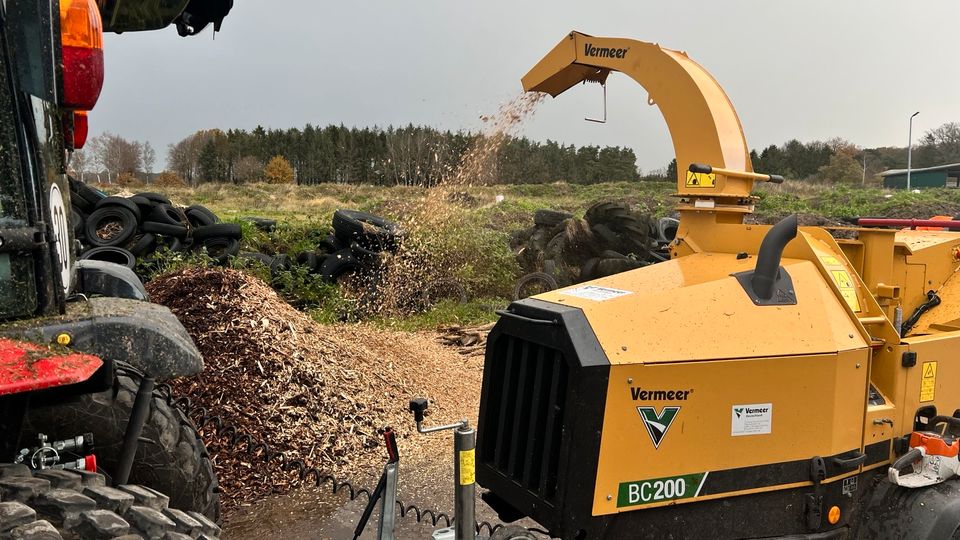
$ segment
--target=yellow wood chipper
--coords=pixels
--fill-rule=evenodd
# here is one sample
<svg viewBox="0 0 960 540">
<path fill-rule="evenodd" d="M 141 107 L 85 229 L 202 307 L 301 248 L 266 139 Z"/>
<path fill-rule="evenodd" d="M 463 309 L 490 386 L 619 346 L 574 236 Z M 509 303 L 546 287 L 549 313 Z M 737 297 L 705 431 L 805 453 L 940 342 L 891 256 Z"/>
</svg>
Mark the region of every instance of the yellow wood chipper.
<svg viewBox="0 0 960 540">
<path fill-rule="evenodd" d="M 794 216 L 773 226 L 744 224 L 757 199 L 750 194 L 756 181 L 783 181 L 779 176 L 754 173 L 738 115 L 717 80 L 684 53 L 637 40 L 594 37 L 573 31 L 522 78 L 525 90 L 558 95 L 584 81 L 604 82 L 611 71 L 625 73 L 644 87 L 667 121 L 678 163 L 677 192 L 680 223 L 670 261 L 513 302 L 493 329 L 487 345 L 476 454 L 476 476 L 486 499 L 505 520 L 527 515 L 561 538 L 956 538 L 960 515 L 960 482 L 956 478 L 960 404 L 960 232 L 851 227 L 841 236 L 817 227 L 798 227 Z"/>
</svg>

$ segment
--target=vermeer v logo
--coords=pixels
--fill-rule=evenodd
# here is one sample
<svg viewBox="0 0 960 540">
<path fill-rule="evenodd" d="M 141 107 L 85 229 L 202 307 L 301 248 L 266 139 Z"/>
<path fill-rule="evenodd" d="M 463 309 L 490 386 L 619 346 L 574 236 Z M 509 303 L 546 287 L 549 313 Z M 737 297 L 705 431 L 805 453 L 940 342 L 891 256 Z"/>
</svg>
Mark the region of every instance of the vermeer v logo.
<svg viewBox="0 0 960 540">
<path fill-rule="evenodd" d="M 669 406 L 663 408 L 659 415 L 654 407 L 636 407 L 643 421 L 647 431 L 655 447 L 657 449 L 682 407 L 676 406 Z"/>
</svg>

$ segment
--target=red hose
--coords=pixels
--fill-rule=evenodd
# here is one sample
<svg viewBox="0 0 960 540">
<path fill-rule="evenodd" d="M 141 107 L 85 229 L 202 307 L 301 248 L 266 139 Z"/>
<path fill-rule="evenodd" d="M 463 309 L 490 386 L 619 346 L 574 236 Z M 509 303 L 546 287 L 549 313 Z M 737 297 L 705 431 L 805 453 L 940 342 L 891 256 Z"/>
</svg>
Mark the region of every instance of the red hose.
<svg viewBox="0 0 960 540">
<path fill-rule="evenodd" d="M 856 221 L 858 225 L 867 227 L 884 226 L 892 226 L 913 228 L 920 227 L 951 228 L 956 228 L 960 229 L 960 220 L 932 220 L 910 219 L 876 218 L 860 218 Z"/>
</svg>

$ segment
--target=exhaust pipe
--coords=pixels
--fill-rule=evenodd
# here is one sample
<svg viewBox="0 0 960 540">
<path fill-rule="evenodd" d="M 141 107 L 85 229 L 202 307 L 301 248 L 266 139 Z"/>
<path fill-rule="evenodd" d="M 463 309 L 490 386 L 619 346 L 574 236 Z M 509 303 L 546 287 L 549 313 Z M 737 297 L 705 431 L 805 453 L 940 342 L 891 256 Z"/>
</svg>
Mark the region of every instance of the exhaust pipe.
<svg viewBox="0 0 960 540">
<path fill-rule="evenodd" d="M 767 302 L 772 298 L 775 284 L 779 275 L 780 266 L 783 250 L 788 243 L 797 236 L 798 222 L 796 215 L 792 215 L 775 224 L 765 236 L 759 249 L 756 266 L 750 281 L 751 287 L 756 297 Z"/>
</svg>

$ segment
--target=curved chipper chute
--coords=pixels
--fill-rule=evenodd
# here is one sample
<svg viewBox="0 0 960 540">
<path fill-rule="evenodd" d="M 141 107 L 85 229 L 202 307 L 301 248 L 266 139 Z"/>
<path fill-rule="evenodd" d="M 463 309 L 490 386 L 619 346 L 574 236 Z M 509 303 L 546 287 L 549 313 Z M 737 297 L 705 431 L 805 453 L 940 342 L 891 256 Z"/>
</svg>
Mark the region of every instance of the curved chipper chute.
<svg viewBox="0 0 960 540">
<path fill-rule="evenodd" d="M 736 111 L 723 90 L 712 76 L 683 52 L 663 48 L 656 44 L 630 39 L 591 36 L 573 31 L 522 78 L 524 90 L 548 93 L 555 97 L 577 84 L 586 81 L 604 83 L 611 71 L 619 71 L 631 77 L 649 92 L 648 104 L 658 106 L 668 126 L 675 149 L 678 166 L 678 195 L 697 208 L 696 199 L 709 200 L 707 206 L 716 210 L 729 209 L 737 217 L 749 211 L 748 200 L 755 180 L 777 181 L 778 177 L 754 174 L 749 156 L 749 151 Z"/>
</svg>

